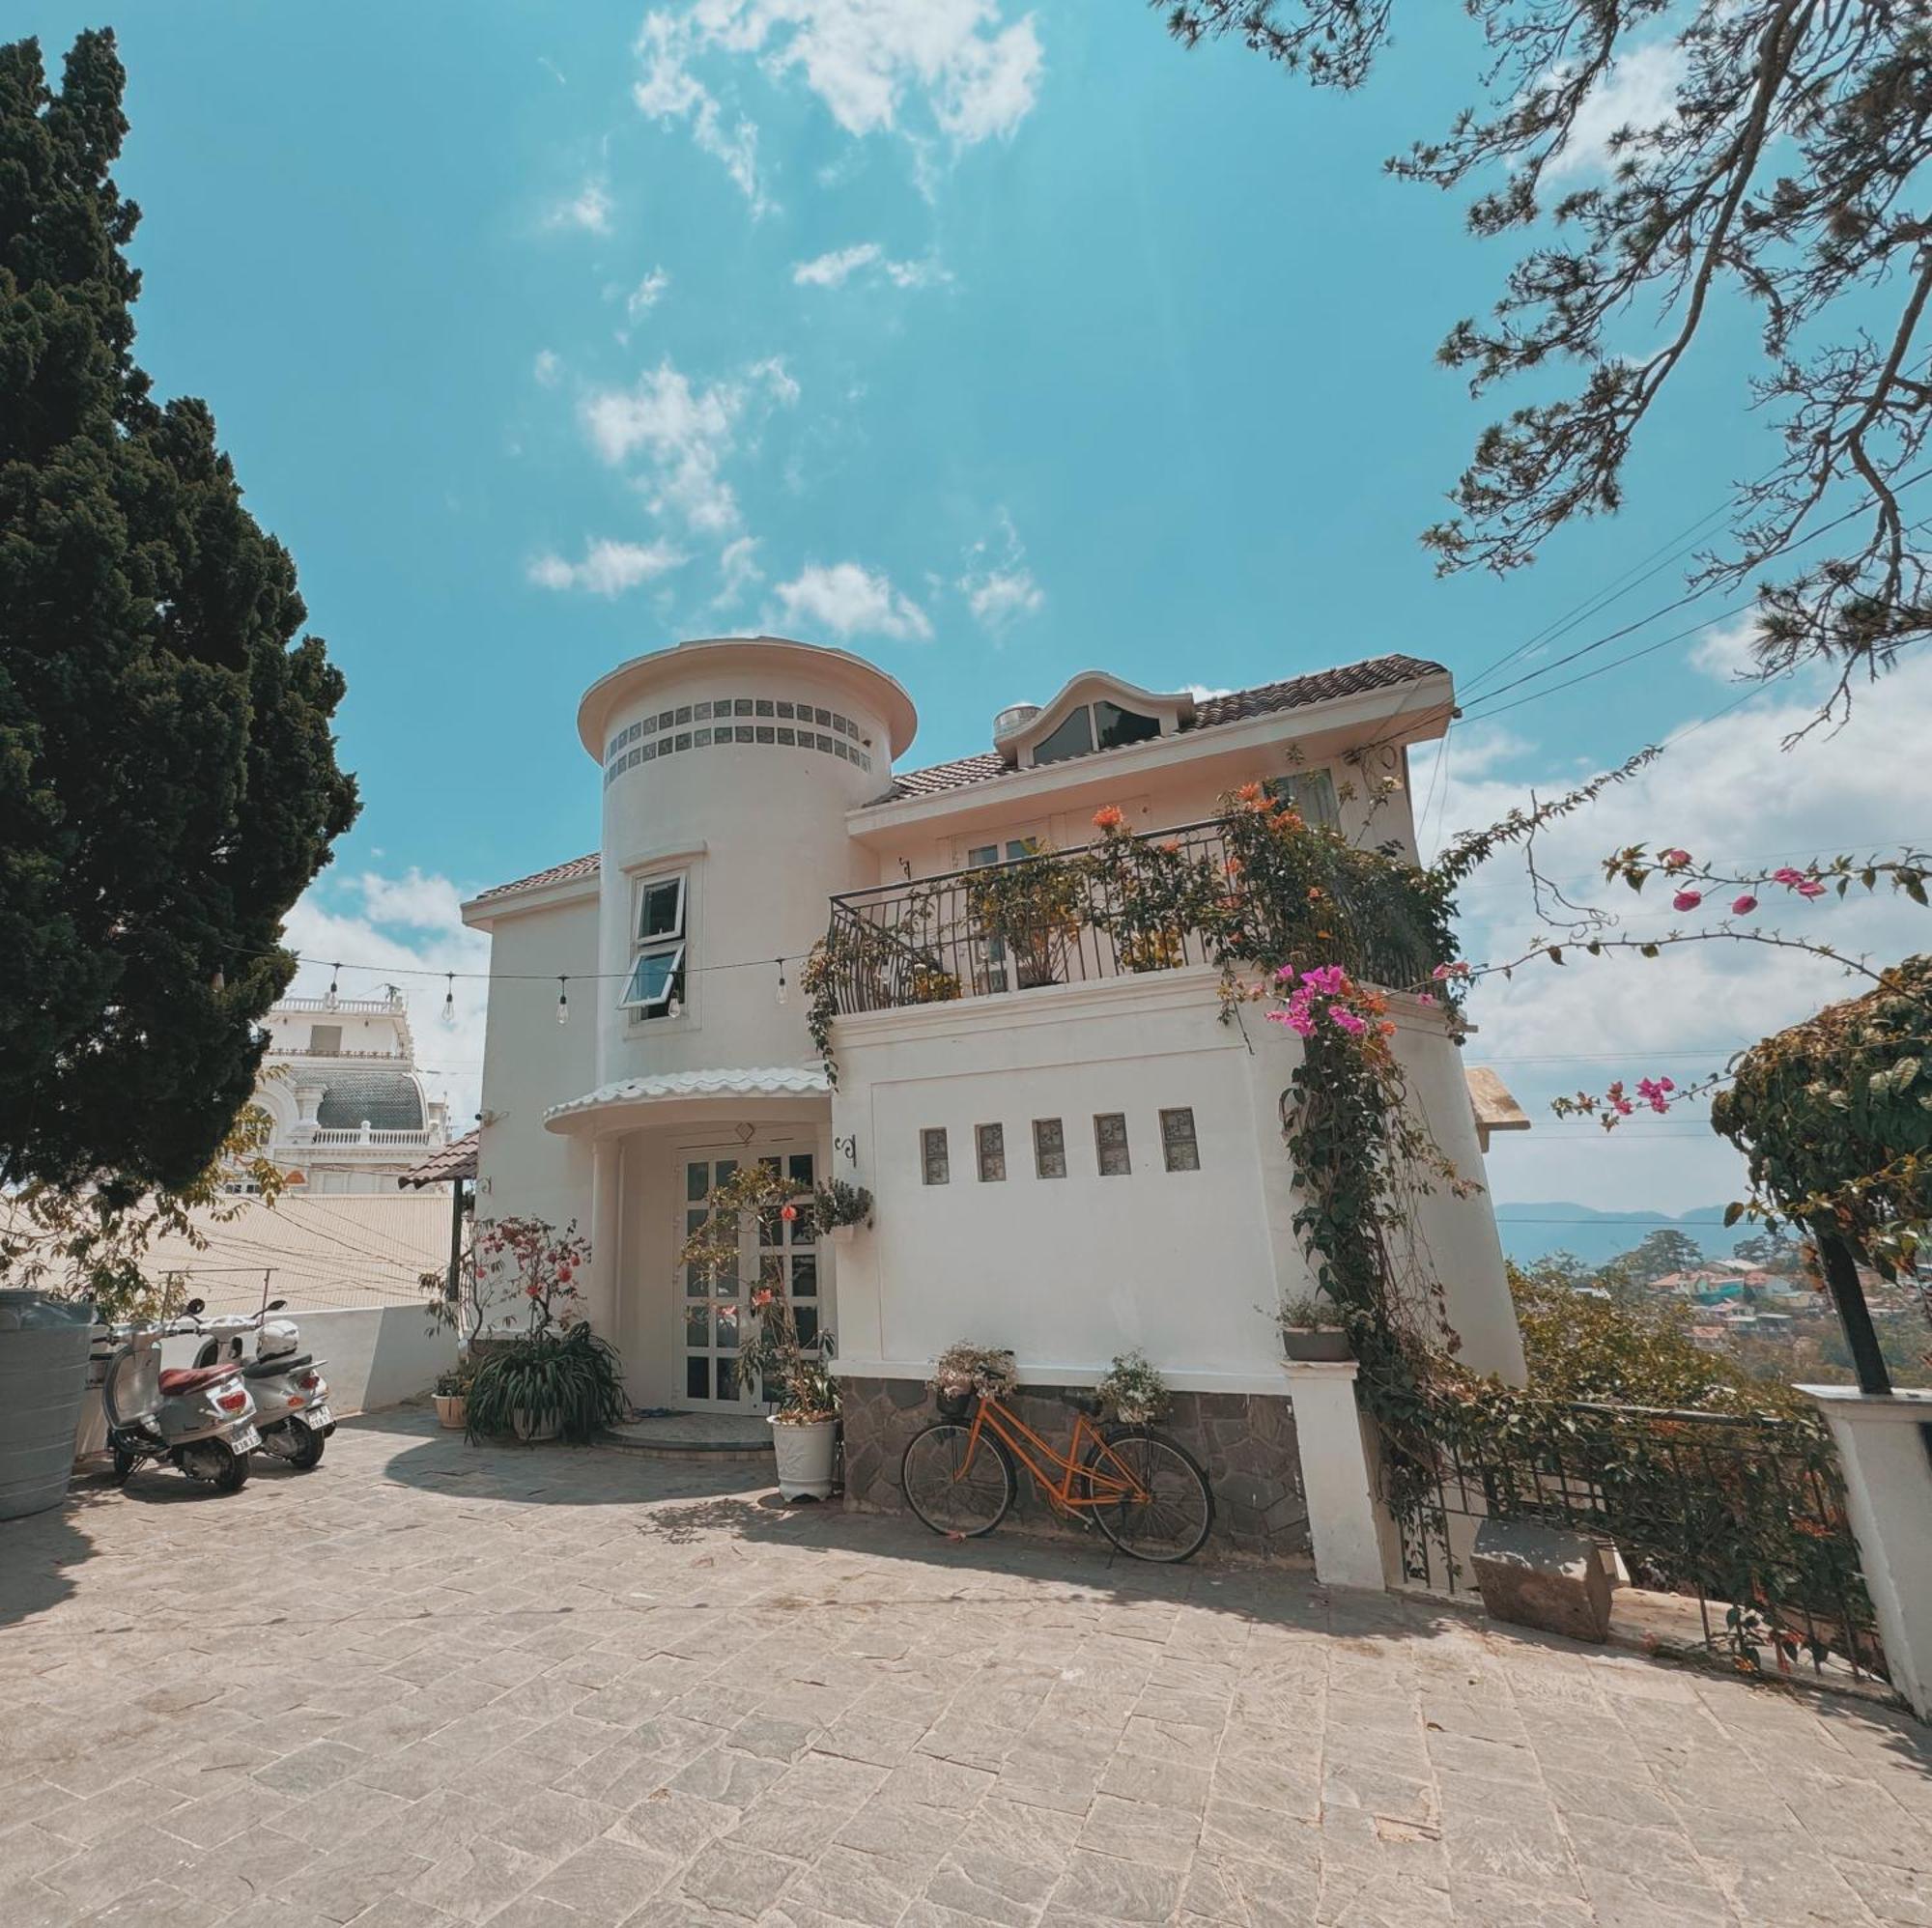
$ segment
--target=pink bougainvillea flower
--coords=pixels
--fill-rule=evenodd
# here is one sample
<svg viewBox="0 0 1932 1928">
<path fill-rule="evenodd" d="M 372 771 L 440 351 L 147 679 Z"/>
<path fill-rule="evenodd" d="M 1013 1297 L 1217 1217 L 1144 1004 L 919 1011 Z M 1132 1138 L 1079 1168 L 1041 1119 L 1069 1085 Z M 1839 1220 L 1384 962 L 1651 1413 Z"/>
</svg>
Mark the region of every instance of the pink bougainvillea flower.
<svg viewBox="0 0 1932 1928">
<path fill-rule="evenodd" d="M 1806 881 L 1804 873 L 1790 866 L 1783 866 L 1772 873 L 1772 880 L 1791 889 Z"/>
<path fill-rule="evenodd" d="M 1747 915 L 1755 911 L 1758 906 L 1758 899 L 1749 893 L 1745 893 L 1735 899 L 1731 907 L 1734 914 L 1741 915 Z"/>
<path fill-rule="evenodd" d="M 1350 1035 L 1361 1036 L 1368 1029 L 1366 1021 L 1356 1013 L 1340 1005 L 1330 1007 L 1329 1015 L 1334 1023 Z"/>
<path fill-rule="evenodd" d="M 1425 1006 L 1434 1007 L 1440 1002 L 1434 993 L 1425 991 L 1417 993 L 1417 1002 Z"/>
<path fill-rule="evenodd" d="M 1794 887 L 1798 894 L 1806 898 L 1816 898 L 1827 893 L 1827 885 L 1815 879 L 1806 879 Z"/>
<path fill-rule="evenodd" d="M 1681 848 L 1672 847 L 1660 852 L 1661 860 L 1667 868 L 1680 869 L 1688 867 L 1691 862 L 1690 853 Z"/>
<path fill-rule="evenodd" d="M 1679 912 L 1689 912 L 1698 907 L 1703 900 L 1701 892 L 1686 889 L 1676 893 L 1672 900 L 1672 908 Z"/>
<path fill-rule="evenodd" d="M 787 1204 L 781 1207 L 780 1215 L 782 1221 L 789 1223 L 795 1222 L 798 1217 L 798 1210 L 795 1205 Z"/>
</svg>

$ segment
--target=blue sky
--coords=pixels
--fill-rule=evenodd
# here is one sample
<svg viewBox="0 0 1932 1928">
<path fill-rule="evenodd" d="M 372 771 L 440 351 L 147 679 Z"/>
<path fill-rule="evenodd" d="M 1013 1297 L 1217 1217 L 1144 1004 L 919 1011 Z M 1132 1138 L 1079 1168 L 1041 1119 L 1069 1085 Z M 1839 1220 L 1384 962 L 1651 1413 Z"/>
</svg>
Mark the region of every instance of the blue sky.
<svg viewBox="0 0 1932 1928">
<path fill-rule="evenodd" d="M 1510 250 L 1466 240 L 1457 201 L 1384 178 L 1379 162 L 1473 98 L 1481 47 L 1459 9 L 1416 9 L 1375 84 L 1352 99 L 1313 92 L 1231 44 L 1184 53 L 1151 11 L 984 1 L 722 0 L 647 16 L 634 6 L 449 5 L 141 8 L 118 22 L 133 126 L 120 179 L 144 207 L 139 352 L 162 392 L 207 396 L 255 511 L 294 551 L 312 618 L 350 681 L 340 734 L 366 808 L 295 925 L 298 942 L 389 967 L 478 968 L 477 941 L 452 926 L 457 896 L 591 846 L 600 790 L 570 725 L 581 688 L 617 660 L 686 635 L 763 626 L 861 649 L 905 682 L 923 713 L 915 762 L 983 749 L 993 710 L 1100 663 L 1154 687 L 1241 685 L 1397 648 L 1437 657 L 1465 680 L 1722 501 L 1730 478 L 1768 464 L 1768 429 L 1744 407 L 1748 321 L 1721 314 L 1633 467 L 1627 511 L 1564 536 L 1529 573 L 1438 581 L 1417 539 L 1497 402 L 1473 403 L 1432 356 L 1449 324 L 1489 304 Z M 1462 732 L 1430 815 L 1452 829 L 1530 781 L 1545 787 L 1728 703 L 1721 647 L 1685 645 Z M 1759 1002 L 1722 991 L 1693 1037 L 1656 1011 L 1664 990 L 1585 992 L 1574 1012 L 1487 1000 L 1480 1055 L 1524 1060 L 1511 1079 L 1532 1096 L 1578 1081 L 1555 1054 L 1728 1044 L 1809 993 L 1754 978 Z M 1800 814 L 1777 836 L 1932 832 L 1932 808 L 1891 789 L 1844 824 L 1807 814 L 1856 746 L 1821 748 L 1802 780 L 1786 776 L 1768 701 L 1673 752 L 1693 774 L 1646 792 L 1640 835 L 1690 840 L 1696 771 L 1734 755 Z M 1552 1122 L 1496 1181 L 1501 1195 L 1682 1205 L 1727 1195 L 1730 1167 L 1702 1142 L 1600 1154 Z M 1471 898 L 1473 953 L 1520 928 L 1514 879 L 1499 871 Z M 96 13 L 16 0 L 8 30 L 39 32 L 50 60 Z M 458 1107 L 474 1088 L 475 997 L 440 1052 Z M 1676 593 L 1668 571 L 1571 638 L 1580 640 Z M 1760 801 L 1728 848 L 1754 857 L 1772 834 Z M 1578 843 L 1578 868 L 1625 830 Z"/>
</svg>

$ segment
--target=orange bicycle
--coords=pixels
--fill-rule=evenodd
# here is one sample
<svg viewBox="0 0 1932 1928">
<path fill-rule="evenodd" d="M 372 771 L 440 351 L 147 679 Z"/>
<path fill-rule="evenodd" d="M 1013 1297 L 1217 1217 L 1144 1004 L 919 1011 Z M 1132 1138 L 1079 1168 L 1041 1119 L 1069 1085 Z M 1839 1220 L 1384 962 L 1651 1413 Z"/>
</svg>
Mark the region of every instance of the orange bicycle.
<svg viewBox="0 0 1932 1928">
<path fill-rule="evenodd" d="M 963 1407 L 912 1437 L 901 1460 L 901 1486 L 912 1511 L 935 1533 L 970 1539 L 990 1532 L 1007 1516 L 1016 1494 L 1016 1459 L 1051 1506 L 1065 1517 L 1094 1519 L 1118 1548 L 1138 1559 L 1165 1563 L 1186 1560 L 1204 1545 L 1214 1513 L 1208 1484 L 1197 1461 L 1179 1443 L 1143 1426 L 1097 1426 L 1098 1402 L 1067 1396 L 1075 1417 L 1068 1451 L 1061 1453 L 995 1398 L 979 1397 L 968 1421 Z"/>
</svg>

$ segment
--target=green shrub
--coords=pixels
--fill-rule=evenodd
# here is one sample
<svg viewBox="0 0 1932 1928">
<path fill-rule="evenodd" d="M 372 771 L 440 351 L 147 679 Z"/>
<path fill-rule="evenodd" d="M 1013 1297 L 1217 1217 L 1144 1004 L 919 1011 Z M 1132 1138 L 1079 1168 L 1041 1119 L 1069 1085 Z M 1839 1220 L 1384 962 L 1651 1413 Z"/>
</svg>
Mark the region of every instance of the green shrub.
<svg viewBox="0 0 1932 1928">
<path fill-rule="evenodd" d="M 478 1366 L 469 1395 L 465 1428 L 471 1441 L 517 1432 L 520 1418 L 526 1432 L 555 1425 L 563 1440 L 586 1444 L 607 1427 L 623 1419 L 627 1410 L 616 1350 L 581 1322 L 561 1333 L 548 1332 L 520 1338 L 490 1350 Z"/>
</svg>

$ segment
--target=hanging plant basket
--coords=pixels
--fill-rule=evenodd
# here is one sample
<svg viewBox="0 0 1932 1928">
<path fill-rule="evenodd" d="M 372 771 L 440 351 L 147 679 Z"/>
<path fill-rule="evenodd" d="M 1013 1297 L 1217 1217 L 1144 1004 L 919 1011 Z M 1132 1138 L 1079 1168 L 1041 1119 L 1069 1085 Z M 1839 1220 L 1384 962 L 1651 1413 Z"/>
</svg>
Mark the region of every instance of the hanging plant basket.
<svg viewBox="0 0 1932 1928">
<path fill-rule="evenodd" d="M 1285 1355 L 1293 1363 L 1331 1363 L 1350 1360 L 1354 1357 L 1348 1333 L 1340 1328 L 1284 1327 L 1282 1333 Z"/>
</svg>

